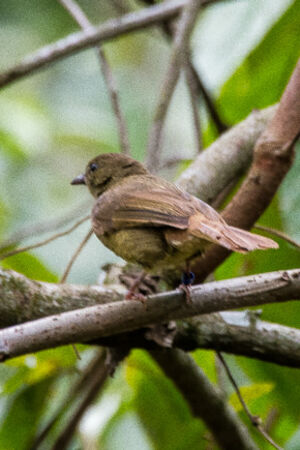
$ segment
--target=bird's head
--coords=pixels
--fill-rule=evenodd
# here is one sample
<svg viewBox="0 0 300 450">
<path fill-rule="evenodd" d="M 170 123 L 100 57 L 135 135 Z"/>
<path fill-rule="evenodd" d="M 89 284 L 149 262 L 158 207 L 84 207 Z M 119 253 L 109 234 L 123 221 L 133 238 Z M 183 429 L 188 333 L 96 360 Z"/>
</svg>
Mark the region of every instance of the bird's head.
<svg viewBox="0 0 300 450">
<path fill-rule="evenodd" d="M 111 153 L 105 153 L 107 154 L 102 154 L 91 160 L 87 165 L 85 173 L 78 176 L 72 180 L 71 184 L 76 185 L 83 184 L 87 186 L 94 197 L 98 197 L 106 190 L 124 178 L 132 175 L 147 174 L 148 172 L 141 163 L 123 154 Z"/>
</svg>

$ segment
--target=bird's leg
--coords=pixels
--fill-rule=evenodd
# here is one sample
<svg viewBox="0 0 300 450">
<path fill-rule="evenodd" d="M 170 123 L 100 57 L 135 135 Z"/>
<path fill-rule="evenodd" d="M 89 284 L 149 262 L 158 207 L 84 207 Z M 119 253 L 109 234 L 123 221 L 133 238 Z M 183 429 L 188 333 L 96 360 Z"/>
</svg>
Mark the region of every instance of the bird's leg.
<svg viewBox="0 0 300 450">
<path fill-rule="evenodd" d="M 146 297 L 142 294 L 138 292 L 137 291 L 141 282 L 142 282 L 146 275 L 146 273 L 144 270 L 136 279 L 131 286 L 128 292 L 125 297 L 126 300 L 137 300 L 143 302 L 141 303 L 145 303 L 146 301 Z"/>
<path fill-rule="evenodd" d="M 193 283 L 195 279 L 195 275 L 194 273 L 190 271 L 190 263 L 191 262 L 187 261 L 185 270 L 182 275 L 182 282 L 179 287 L 185 294 L 186 303 L 188 304 L 192 304 L 191 297 L 191 286 Z"/>
</svg>

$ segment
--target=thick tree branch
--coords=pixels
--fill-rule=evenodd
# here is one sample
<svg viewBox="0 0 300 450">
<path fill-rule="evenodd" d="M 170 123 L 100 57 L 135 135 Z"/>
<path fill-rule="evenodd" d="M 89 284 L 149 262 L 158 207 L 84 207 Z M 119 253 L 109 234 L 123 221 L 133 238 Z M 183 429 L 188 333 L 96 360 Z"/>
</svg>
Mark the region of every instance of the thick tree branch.
<svg viewBox="0 0 300 450">
<path fill-rule="evenodd" d="M 211 431 L 220 448 L 228 450 L 237 449 L 241 450 L 246 449 L 253 450 L 257 448 L 250 436 L 247 429 L 237 417 L 234 412 L 226 402 L 217 388 L 213 385 L 209 381 L 198 366 L 189 355 L 179 350 L 175 350 L 165 349 L 166 350 L 152 351 L 151 354 L 169 378 L 173 381 L 184 397 L 190 406 L 194 415 L 202 419 Z"/>
<path fill-rule="evenodd" d="M 1 328 L 51 315 L 86 307 L 88 305 L 103 304 L 122 300 L 124 296 L 115 290 L 98 286 L 91 286 L 93 287 L 64 284 L 56 284 L 39 282 L 31 280 L 16 272 L 0 269 L 0 326 Z M 126 291 L 124 287 L 123 293 Z"/>
<path fill-rule="evenodd" d="M 247 176 L 240 189 L 222 214 L 225 220 L 232 225 L 247 229 L 251 228 L 270 203 L 282 181 L 292 164 L 294 153 L 294 145 L 300 133 L 300 59 L 283 94 L 278 108 L 273 118 L 255 145 L 253 163 Z M 231 253 L 225 249 L 215 245 L 209 248 L 204 257 L 195 261 L 192 268 L 196 275 L 197 282 L 201 280 L 214 270 Z"/>
<path fill-rule="evenodd" d="M 92 27 L 88 32 L 84 31 L 71 34 L 47 46 L 46 46 L 27 56 L 17 65 L 0 74 L 0 87 L 3 87 L 29 74 L 31 74 L 51 63 L 81 50 L 92 47 L 98 44 L 124 34 L 150 26 L 152 26 L 159 22 L 168 18 L 175 17 L 187 3 L 187 0 L 171 0 L 142 10 L 127 14 L 118 18 L 109 20 L 101 25 Z M 209 4 L 209 0 L 205 1 Z"/>
<path fill-rule="evenodd" d="M 300 331 L 287 327 L 262 321 L 255 317 L 255 313 L 241 312 L 224 312 L 196 317 L 179 323 L 173 338 L 173 346 L 187 350 L 193 350 L 197 348 L 213 349 L 238 355 L 242 355 L 293 367 L 300 367 Z M 44 283 L 34 282 L 17 273 L 3 270 L 0 274 L 0 328 L 80 308 L 123 300 L 123 295 L 107 288 L 66 285 L 62 286 Z M 156 347 L 155 341 L 145 338 L 145 328 L 129 333 L 121 333 L 115 336 L 100 339 L 96 342 L 101 345 L 115 347 L 126 344 L 127 347 L 134 347 L 151 348 Z M 120 285 L 120 292 L 124 289 Z"/>
<path fill-rule="evenodd" d="M 211 203 L 223 190 L 229 184 L 246 170 L 250 164 L 253 156 L 253 149 L 257 140 L 275 113 L 276 107 L 275 105 L 260 111 L 253 111 L 246 119 L 235 126 L 225 133 L 199 155 L 195 160 L 181 175 L 177 180 L 177 184 L 190 193 L 209 203 Z"/>
<path fill-rule="evenodd" d="M 248 311 L 246 312 L 227 312 L 211 314 L 190 319 L 179 324 L 179 328 L 174 338 L 174 346 L 190 351 L 199 348 L 205 348 L 243 356 L 251 357 L 265 361 L 287 366 L 300 368 L 300 330 L 276 324 L 263 321 L 256 317 L 255 311 Z"/>
<path fill-rule="evenodd" d="M 147 349 L 153 349 L 163 346 L 170 346 L 170 341 L 173 347 L 188 351 L 195 350 L 199 348 L 220 351 L 253 358 L 286 366 L 300 368 L 300 330 L 260 320 L 256 311 L 245 311 L 241 312 L 231 311 L 229 312 L 215 313 L 204 315 L 178 322 L 175 330 L 169 330 L 167 325 L 160 329 L 141 329 L 127 333 L 123 333 L 109 337 L 100 339 L 95 342 L 99 345 L 118 347 L 125 344 L 129 347 L 135 347 Z"/>
<path fill-rule="evenodd" d="M 3 359 L 60 345 L 76 342 L 85 342 L 154 324 L 176 319 L 230 309 L 298 299 L 300 295 L 300 269 L 282 271 L 209 283 L 201 286 L 195 286 L 192 290 L 191 295 L 192 305 L 186 304 L 183 292 L 177 291 L 167 292 L 148 297 L 147 308 L 139 302 L 119 301 L 63 313 L 59 315 L 48 317 L 0 331 L 0 353 Z M 27 302 L 32 308 L 36 299 L 25 295 L 18 285 L 12 292 L 7 285 L 4 271 L 4 284 L 3 278 L 0 286 L 0 295 L 5 299 L 19 297 L 19 303 L 24 307 Z M 80 298 L 80 292 L 85 288 L 68 286 L 47 285 L 43 284 L 45 290 L 51 290 L 53 295 L 59 298 L 58 292 L 67 287 L 73 301 L 75 297 Z M 95 297 L 98 288 L 90 288 Z M 51 293 L 48 291 L 47 298 L 51 300 Z M 73 287 L 75 291 L 73 296 L 71 293 Z"/>
</svg>

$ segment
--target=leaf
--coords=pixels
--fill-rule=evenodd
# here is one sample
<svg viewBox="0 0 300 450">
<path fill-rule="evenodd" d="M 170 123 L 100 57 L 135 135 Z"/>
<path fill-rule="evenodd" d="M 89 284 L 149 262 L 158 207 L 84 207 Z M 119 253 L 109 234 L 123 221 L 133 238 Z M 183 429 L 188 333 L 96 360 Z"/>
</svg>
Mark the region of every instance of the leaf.
<svg viewBox="0 0 300 450">
<path fill-rule="evenodd" d="M 23 389 L 15 396 L 6 412 L 0 428 L 0 444 L 2 449 L 17 450 L 24 450 L 29 448 L 36 431 L 45 403 L 47 399 L 47 395 L 52 384 L 52 378 L 48 378 L 40 382 L 27 387 Z"/>
<path fill-rule="evenodd" d="M 235 123 L 245 117 L 255 108 L 263 108 L 279 100 L 289 78 L 300 54 L 299 26 L 300 20 L 300 0 L 296 0 L 286 11 L 275 24 L 259 44 L 248 56 L 242 64 L 223 86 L 218 102 L 222 115 L 228 123 Z"/>
<path fill-rule="evenodd" d="M 11 269 L 23 274 L 29 278 L 36 280 L 51 282 L 58 282 L 58 277 L 51 272 L 37 257 L 31 254 L 25 252 L 13 256 L 6 259 L 0 262 L 3 268 Z"/>
<path fill-rule="evenodd" d="M 15 138 L 9 133 L 1 129 L 0 130 L 0 151 L 9 157 L 13 162 L 17 162 L 18 164 L 23 163 L 26 161 L 26 154 L 22 149 L 20 145 Z"/>
<path fill-rule="evenodd" d="M 250 386 L 245 386 L 239 387 L 240 392 L 247 406 L 250 406 L 251 402 L 271 392 L 274 388 L 274 383 L 257 383 Z M 243 410 L 243 407 L 235 391 L 229 398 L 229 402 L 236 412 L 239 412 Z"/>
<path fill-rule="evenodd" d="M 299 142 L 295 149 L 296 155 L 293 165 L 286 176 L 280 188 L 279 195 L 279 199 L 283 224 L 284 224 L 284 228 L 289 235 L 300 243 L 300 191 L 300 144 Z M 300 252 L 299 257 L 300 259 Z"/>
<path fill-rule="evenodd" d="M 203 440 L 204 427 L 202 423 L 193 417 L 188 405 L 172 382 L 165 376 L 154 362 L 143 352 L 134 351 L 131 355 L 128 361 L 128 368 L 130 376 L 130 382 L 134 389 L 134 398 L 132 402 L 134 407 L 155 447 L 155 448 L 174 449 L 185 449 L 196 448 L 195 443 Z"/>
</svg>

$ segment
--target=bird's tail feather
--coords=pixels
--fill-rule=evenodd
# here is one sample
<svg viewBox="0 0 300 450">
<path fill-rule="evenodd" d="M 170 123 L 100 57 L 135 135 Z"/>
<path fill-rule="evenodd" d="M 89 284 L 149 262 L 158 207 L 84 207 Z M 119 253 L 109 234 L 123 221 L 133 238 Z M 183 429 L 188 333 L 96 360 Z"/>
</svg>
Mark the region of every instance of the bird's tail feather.
<svg viewBox="0 0 300 450">
<path fill-rule="evenodd" d="M 230 226 L 223 222 L 210 223 L 202 220 L 200 223 L 198 221 L 197 226 L 189 230 L 191 234 L 200 238 L 208 240 L 224 247 L 232 251 L 243 253 L 259 249 L 268 249 L 272 248 L 275 249 L 279 247 L 277 243 L 271 239 L 231 226 Z"/>
</svg>

